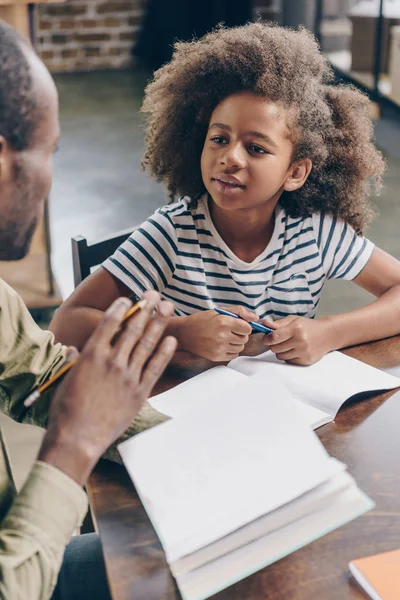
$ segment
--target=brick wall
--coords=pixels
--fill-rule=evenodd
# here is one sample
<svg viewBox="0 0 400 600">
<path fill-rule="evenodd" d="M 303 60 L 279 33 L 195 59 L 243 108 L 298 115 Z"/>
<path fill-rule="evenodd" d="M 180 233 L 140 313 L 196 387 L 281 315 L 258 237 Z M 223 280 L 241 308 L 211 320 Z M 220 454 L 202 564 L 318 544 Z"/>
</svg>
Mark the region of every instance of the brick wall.
<svg viewBox="0 0 400 600">
<path fill-rule="evenodd" d="M 67 0 L 63 3 L 38 5 L 37 24 L 37 48 L 40 55 L 50 70 L 54 72 L 89 70 L 108 68 L 121 68 L 129 66 L 132 62 L 132 48 L 135 43 L 142 24 L 148 0 Z M 275 20 L 278 15 L 276 10 L 277 0 L 254 0 L 254 17 Z"/>
<path fill-rule="evenodd" d="M 68 0 L 63 4 L 43 4 L 38 7 L 37 26 L 37 47 L 40 55 L 51 71 L 55 72 L 85 70 L 108 68 L 120 68 L 128 66 L 132 60 L 131 51 L 141 25 L 147 0 Z"/>
</svg>

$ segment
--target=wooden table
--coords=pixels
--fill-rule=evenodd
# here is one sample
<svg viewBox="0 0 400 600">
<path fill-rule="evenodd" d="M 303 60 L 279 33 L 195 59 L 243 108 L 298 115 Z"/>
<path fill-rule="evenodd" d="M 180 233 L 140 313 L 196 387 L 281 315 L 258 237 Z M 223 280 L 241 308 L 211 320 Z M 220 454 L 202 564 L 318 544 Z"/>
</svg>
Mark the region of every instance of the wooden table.
<svg viewBox="0 0 400 600">
<path fill-rule="evenodd" d="M 361 488 L 376 502 L 376 508 L 359 518 L 214 596 L 218 600 L 359 600 L 366 598 L 349 577 L 347 564 L 351 559 L 400 547 L 400 393 L 388 392 L 344 407 L 334 422 L 319 429 L 317 433 L 329 453 L 345 463 Z M 103 546 L 113 600 L 174 600 L 180 596 L 165 560 L 164 554 L 155 533 L 125 469 L 117 465 L 103 461 L 92 476 L 89 488 L 91 507 Z M 400 337 L 397 337 L 348 349 L 346 353 L 376 367 L 384 368 L 400 364 Z M 207 361 L 178 352 L 176 359 L 157 387 L 155 393 L 165 390 L 211 366 Z M 258 353 L 257 342 L 253 342 L 250 354 Z"/>
</svg>

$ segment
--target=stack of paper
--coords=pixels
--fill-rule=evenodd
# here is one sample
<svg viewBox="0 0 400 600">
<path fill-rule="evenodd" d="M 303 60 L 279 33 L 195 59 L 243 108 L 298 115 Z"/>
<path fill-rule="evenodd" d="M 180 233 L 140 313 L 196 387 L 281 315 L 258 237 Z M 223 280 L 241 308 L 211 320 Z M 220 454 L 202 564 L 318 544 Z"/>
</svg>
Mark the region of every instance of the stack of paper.
<svg viewBox="0 0 400 600">
<path fill-rule="evenodd" d="M 164 548 L 168 562 L 184 599 L 195 600 L 206 598 L 290 553 L 372 508 L 372 502 L 359 490 L 343 464 L 329 456 L 279 379 L 269 383 L 262 374 L 244 380 L 217 402 L 212 399 L 205 400 L 197 408 L 130 439 L 119 446 L 121 455 Z M 260 394 L 260 385 L 275 402 L 265 402 L 265 394 Z"/>
</svg>

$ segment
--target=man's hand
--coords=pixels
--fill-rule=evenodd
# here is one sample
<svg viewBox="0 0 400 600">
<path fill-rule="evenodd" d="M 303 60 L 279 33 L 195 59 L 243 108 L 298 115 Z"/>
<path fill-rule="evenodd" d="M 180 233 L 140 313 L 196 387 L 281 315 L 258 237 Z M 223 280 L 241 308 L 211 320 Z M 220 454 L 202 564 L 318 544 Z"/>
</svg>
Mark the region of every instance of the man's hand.
<svg viewBox="0 0 400 600">
<path fill-rule="evenodd" d="M 267 326 L 273 328 L 274 332 L 264 336 L 263 343 L 268 346 L 276 354 L 277 358 L 292 364 L 305 365 L 310 365 L 316 362 L 333 349 L 331 342 L 331 323 L 323 319 L 315 320 L 303 317 L 295 316 L 288 316 L 280 320 L 272 321 L 267 318 L 263 319 L 262 323 Z"/>
<path fill-rule="evenodd" d="M 38 459 L 53 464 L 83 486 L 97 461 L 107 448 L 124 432 L 138 412 L 170 360 L 176 348 L 176 339 L 168 336 L 159 344 L 169 317 L 174 311 L 170 302 L 160 302 L 159 293 L 151 291 L 144 294 L 147 304 L 120 329 L 124 317 L 131 304 L 127 298 L 120 298 L 113 303 L 83 350 L 78 361 L 59 387 L 51 404 L 48 427 Z M 152 319 L 151 315 L 157 305 L 157 311 Z"/>
<path fill-rule="evenodd" d="M 243 350 L 252 331 L 248 321 L 258 321 L 257 315 L 240 306 L 226 308 L 231 312 L 239 315 L 241 319 L 218 314 L 215 310 L 201 311 L 188 316 L 179 318 L 179 337 L 180 347 L 206 359 L 216 362 L 229 361 L 237 357 Z"/>
</svg>

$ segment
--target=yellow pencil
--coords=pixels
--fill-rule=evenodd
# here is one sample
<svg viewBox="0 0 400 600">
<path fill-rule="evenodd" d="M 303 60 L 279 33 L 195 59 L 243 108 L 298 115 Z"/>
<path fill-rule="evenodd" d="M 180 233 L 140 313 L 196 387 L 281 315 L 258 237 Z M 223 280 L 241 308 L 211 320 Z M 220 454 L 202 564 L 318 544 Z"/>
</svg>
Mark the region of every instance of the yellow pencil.
<svg viewBox="0 0 400 600">
<path fill-rule="evenodd" d="M 51 386 L 75 365 L 79 357 L 77 357 L 65 364 L 56 372 L 54 376 L 40 386 L 27 397 L 24 402 L 24 407 L 30 407 L 40 396 L 43 392 Z M 141 300 L 129 309 L 124 318 L 122 322 L 123 324 L 127 320 L 140 309 L 146 304 L 146 300 Z"/>
</svg>

